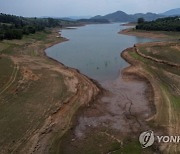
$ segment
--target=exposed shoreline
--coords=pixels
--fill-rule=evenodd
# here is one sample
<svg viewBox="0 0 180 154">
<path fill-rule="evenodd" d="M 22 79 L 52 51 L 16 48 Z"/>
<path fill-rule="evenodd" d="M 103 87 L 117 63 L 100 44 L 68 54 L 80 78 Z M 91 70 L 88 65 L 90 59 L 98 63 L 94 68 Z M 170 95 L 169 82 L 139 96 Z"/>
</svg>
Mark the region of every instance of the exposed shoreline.
<svg viewBox="0 0 180 154">
<path fill-rule="evenodd" d="M 47 46 L 49 47 L 44 48 L 43 51 L 44 56 L 48 58 L 48 59 L 53 61 L 61 65 L 67 69 L 71 70 L 69 71 L 74 71 L 79 74 L 85 77 L 94 83 L 101 91 L 102 92 L 104 90 L 99 83 L 95 80 L 91 78 L 86 75 L 82 74 L 78 69 L 67 66 L 61 62 L 48 56 L 45 51 L 46 50 L 51 47 L 57 44 L 62 43 L 70 40 L 66 38 L 59 36 L 64 39 L 65 40 L 61 41 L 60 40 L 49 45 Z M 57 31 L 56 29 L 56 33 L 59 35 L 59 30 Z M 83 26 L 85 25 L 80 25 Z"/>
<path fill-rule="evenodd" d="M 62 102 L 61 101 L 57 103 L 56 102 L 57 106 L 54 112 L 49 114 L 49 115 L 42 124 L 42 126 L 38 128 L 29 136 L 23 136 L 23 139 L 26 140 L 26 144 L 20 141 L 13 148 L 13 152 L 27 153 L 31 153 L 44 154 L 49 152 L 56 140 L 61 138 L 72 126 L 72 120 L 77 111 L 81 108 L 85 106 L 89 106 L 94 100 L 101 95 L 104 90 L 96 81 L 80 73 L 79 70 L 72 68 L 66 66 L 60 62 L 46 55 L 45 50 L 50 47 L 62 42 L 69 41 L 65 38 L 59 37 L 59 28 L 51 29 L 51 34 L 48 34 L 48 38 L 52 41 L 47 43 L 44 40 L 44 47 L 40 47 L 37 51 L 39 56 L 19 55 L 11 56 L 12 61 L 18 66 L 21 66 L 24 62 L 30 66 L 31 66 L 32 62 L 35 62 L 36 67 L 42 67 L 46 69 L 48 74 L 53 72 L 60 73 L 63 77 L 63 81 L 71 93 L 71 95 Z M 32 44 L 38 47 L 38 41 L 37 44 Z M 26 48 L 31 48 L 30 46 L 26 46 Z M 27 68 L 30 69 L 32 68 Z M 60 96 L 60 91 L 59 94 Z"/>
<path fill-rule="evenodd" d="M 132 74 L 138 76 L 143 76 L 144 80 L 149 82 L 151 86 L 152 90 L 151 91 L 154 96 L 153 97 L 153 104 L 155 105 L 155 109 L 156 113 L 152 117 L 147 120 L 154 123 L 154 124 L 159 126 L 159 129 L 153 127 L 154 130 L 160 134 L 168 134 L 170 135 L 178 133 L 178 126 L 179 122 L 175 119 L 178 119 L 178 115 L 176 113 L 177 108 L 173 108 L 171 103 L 175 103 L 171 99 L 172 95 L 174 95 L 174 92 L 172 90 L 168 95 L 166 90 L 161 87 L 166 86 L 168 86 L 166 82 L 164 84 L 166 85 L 163 85 L 163 79 L 161 80 L 157 78 L 160 78 L 151 72 L 146 70 L 146 67 L 142 67 L 145 65 L 143 59 L 149 61 L 158 65 L 164 65 L 160 67 L 164 67 L 165 68 L 178 69 L 179 71 L 179 64 L 176 62 L 172 60 L 170 61 L 162 58 L 162 59 L 158 57 L 146 55 L 142 53 L 143 49 L 143 47 L 146 47 L 147 53 L 153 52 L 153 49 L 150 48 L 153 47 L 162 47 L 161 51 L 167 46 L 172 47 L 173 45 L 178 47 L 179 42 L 177 36 L 173 38 L 172 36 L 172 32 L 157 32 L 137 31 L 130 29 L 126 29 L 118 33 L 123 34 L 137 36 L 141 36 L 151 38 L 157 38 L 161 40 L 158 42 L 145 43 L 135 44 L 134 47 L 124 50 L 121 55 L 127 62 L 131 64 L 131 66 L 125 69 L 123 73 L 126 74 Z M 167 144 L 158 145 L 161 151 L 169 153 L 172 152 L 176 152 L 179 150 L 176 146 L 175 144 L 166 145 Z M 164 111 L 168 113 L 166 118 L 162 118 Z M 172 122 L 172 116 L 174 116 L 174 118 L 176 122 Z M 136 56 L 136 55 L 143 58 L 139 60 Z M 154 49 L 154 54 L 158 50 L 159 49 Z M 169 104 L 167 106 L 162 108 L 165 104 Z M 170 55 L 171 48 L 167 48 L 170 50 L 169 53 Z M 142 48 L 142 51 L 138 50 Z M 174 84 L 170 82 L 169 84 Z M 152 49 L 150 51 L 147 50 Z M 153 70 L 153 66 L 152 64 L 152 68 Z M 165 119 L 167 118 L 167 122 Z M 154 68 L 156 67 L 155 65 Z"/>
<path fill-rule="evenodd" d="M 130 47 L 132 48 L 128 48 L 124 50 L 121 54 L 121 56 L 124 60 L 130 64 L 130 66 L 125 68 L 122 73 L 123 77 L 124 76 L 134 75 L 141 79 L 145 82 L 150 85 L 149 88 L 151 88 L 151 96 L 153 96 L 153 99 L 149 99 L 149 101 L 152 106 L 156 106 L 156 102 L 157 103 L 159 98 L 157 92 L 156 94 L 157 90 L 157 89 L 153 83 L 151 78 L 149 76 L 143 69 L 140 65 L 140 62 L 133 59 L 129 54 L 130 51 L 131 53 L 131 50 L 134 50 L 134 47 Z M 155 114 L 147 120 L 152 120 L 155 115 L 157 111 L 156 112 L 156 108 L 154 108 Z"/>
<path fill-rule="evenodd" d="M 74 68 L 71 68 L 56 60 L 48 56 L 47 55 L 45 51 L 46 49 L 51 47 L 57 44 L 62 43 L 66 41 L 68 41 L 68 39 L 64 38 L 64 41 L 58 41 L 53 43 L 44 49 L 44 56 L 50 60 L 60 65 L 67 71 L 75 75 L 72 76 L 79 78 L 77 79 L 80 80 L 81 83 L 77 83 L 80 84 L 88 84 L 89 88 L 88 95 L 89 95 L 87 99 L 86 92 L 88 91 L 82 91 L 77 87 L 77 92 L 75 96 L 72 96 L 75 98 L 70 98 L 68 102 L 69 106 L 70 104 L 68 111 L 66 108 L 67 108 L 67 105 L 65 104 L 66 105 L 54 114 L 57 114 L 52 116 L 56 117 L 53 121 L 57 121 L 57 118 L 59 119 L 60 118 L 61 120 L 61 115 L 64 111 L 62 110 L 66 110 L 65 115 L 72 114 L 71 117 L 68 121 L 69 124 L 67 125 L 62 126 L 60 121 L 59 125 L 57 122 L 57 125 L 58 126 L 54 126 L 55 128 L 53 129 L 58 129 L 62 128 L 63 126 L 63 131 L 59 134 L 61 134 L 58 139 L 59 140 L 64 133 L 69 130 L 72 124 L 72 119 L 74 119 L 74 114 L 81 108 L 85 106 L 89 106 L 94 100 L 102 94 L 103 90 L 103 89 L 98 82 L 90 78 L 83 74 L 81 74 L 79 70 Z M 42 147 L 41 147 L 37 149 L 36 146 L 32 146 L 35 147 L 31 150 L 29 151 L 37 151 L 34 153 L 38 153 L 39 154 L 39 152 L 44 154 L 44 152 L 48 150 L 48 147 L 51 148 L 51 146 L 49 146 L 49 140 L 44 137 L 44 141 L 41 137 L 41 141 L 36 143 L 38 143 L 38 145 L 42 143 Z M 76 105 L 76 99 L 80 99 L 81 101 L 77 104 L 79 104 L 77 108 L 76 106 L 76 109 L 71 109 L 71 105 L 72 107 L 75 102 Z M 78 91 L 81 91 L 80 93 L 84 93 L 82 97 L 80 95 L 79 97 Z M 53 131 L 48 134 L 48 136 L 49 136 L 53 135 Z M 45 122 L 45 126 L 44 126 L 41 128 L 47 127 Z M 59 30 L 55 33 L 59 34 Z M 71 110 L 75 110 L 73 111 L 69 111 Z M 73 112 L 73 114 L 71 113 L 72 112 Z M 46 142 L 48 143 L 43 143 Z M 89 94 L 90 92 L 90 96 Z M 59 126 L 60 128 L 58 128 Z"/>
<path fill-rule="evenodd" d="M 155 80 L 142 66 L 143 63 L 141 61 L 137 60 L 130 56 L 129 52 L 138 52 L 136 48 L 136 43 L 133 47 L 125 49 L 121 54 L 120 56 L 127 62 L 131 65 L 130 66 L 124 69 L 122 73 L 123 77 L 124 76 L 132 75 L 142 79 L 148 86 L 149 84 L 149 91 L 150 93 L 148 98 L 147 98 L 148 100 L 151 105 L 150 107 L 153 108 L 154 113 L 153 114 L 153 115 L 146 120 L 147 123 L 152 122 L 156 122 L 159 112 L 160 112 L 159 109 L 161 105 L 161 94 L 160 90 L 158 86 L 155 82 Z M 135 31 L 131 28 L 129 29 L 125 29 L 119 32 L 119 34 L 134 36 L 149 38 L 156 39 L 165 40 L 169 37 L 166 35 L 162 34 L 158 34 L 151 32 L 133 32 Z M 153 130 L 161 134 L 162 132 L 166 134 L 168 131 L 168 130 L 164 128 L 160 128 L 158 129 L 153 127 Z M 161 145 L 156 145 L 159 149 L 160 151 L 164 151 L 164 148 L 166 147 L 161 147 Z M 143 45 L 147 43 L 139 43 Z M 154 44 L 154 42 L 153 42 L 149 44 Z"/>
</svg>

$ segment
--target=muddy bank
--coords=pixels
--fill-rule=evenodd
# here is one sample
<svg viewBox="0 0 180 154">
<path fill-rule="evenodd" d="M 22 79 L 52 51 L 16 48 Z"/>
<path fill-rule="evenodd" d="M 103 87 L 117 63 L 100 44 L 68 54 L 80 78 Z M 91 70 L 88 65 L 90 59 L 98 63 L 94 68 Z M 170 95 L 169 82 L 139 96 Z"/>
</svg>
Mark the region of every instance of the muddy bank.
<svg viewBox="0 0 180 154">
<path fill-rule="evenodd" d="M 74 121 L 74 125 L 63 138 L 59 147 L 59 153 L 84 153 L 88 152 L 93 153 L 106 153 L 114 151 L 122 151 L 126 149 L 126 145 L 128 145 L 132 143 L 139 148 L 141 146 L 137 142 L 140 132 L 150 129 L 148 122 L 152 117 L 156 113 L 154 103 L 154 94 L 150 82 L 142 75 L 137 75 L 135 71 L 131 72 L 127 71 L 133 66 L 131 66 L 121 71 L 117 79 L 109 81 L 104 81 L 100 83 L 101 85 L 106 91 L 87 108 L 83 108 L 83 109 L 79 111 Z M 156 151 L 158 147 L 154 147 L 149 151 Z M 117 144 L 117 146 L 114 150 L 113 144 Z"/>
<path fill-rule="evenodd" d="M 123 73 L 125 78 L 125 76 L 129 77 L 128 76 L 140 79 L 144 81 L 148 86 L 148 90 L 147 97 L 149 101 L 150 105 L 153 110 L 152 118 L 151 116 L 149 119 L 153 119 L 153 118 L 157 112 L 156 109 L 156 103 L 158 103 L 160 98 L 159 97 L 159 91 L 155 84 L 153 82 L 154 79 L 142 68 L 141 63 L 141 62 L 136 60 L 129 55 L 129 52 L 136 52 L 134 47 L 124 50 L 121 54 L 122 58 L 126 60 L 131 66 L 128 67 L 124 69 Z"/>
</svg>

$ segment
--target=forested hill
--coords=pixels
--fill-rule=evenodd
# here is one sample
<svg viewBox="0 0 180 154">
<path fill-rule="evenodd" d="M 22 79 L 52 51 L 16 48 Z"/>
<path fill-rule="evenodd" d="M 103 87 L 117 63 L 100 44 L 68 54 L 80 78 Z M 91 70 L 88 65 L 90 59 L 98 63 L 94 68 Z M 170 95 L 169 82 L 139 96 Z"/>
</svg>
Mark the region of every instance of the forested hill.
<svg viewBox="0 0 180 154">
<path fill-rule="evenodd" d="M 180 16 L 175 16 L 177 17 L 173 17 L 161 18 L 154 21 L 148 22 L 140 22 L 136 27 L 136 29 L 148 30 L 148 31 L 152 30 L 157 31 L 180 31 Z"/>
<path fill-rule="evenodd" d="M 151 21 L 165 16 L 159 14 L 151 13 L 150 12 L 145 14 L 141 13 L 132 14 L 128 14 L 122 11 L 116 11 L 116 12 L 108 14 L 104 16 L 97 15 L 97 16 L 90 18 L 93 19 L 105 19 L 111 22 L 136 22 L 138 18 L 143 18 L 147 21 Z"/>
<path fill-rule="evenodd" d="M 28 18 L 11 15 L 3 14 L 1 12 L 0 17 L 0 40 L 7 39 L 21 39 L 23 35 L 27 35 L 33 33 L 34 33 L 37 31 L 41 31 L 45 29 L 47 27 L 53 27 L 66 25 L 76 23 L 72 21 L 67 21 L 59 19 L 47 18 Z"/>
</svg>

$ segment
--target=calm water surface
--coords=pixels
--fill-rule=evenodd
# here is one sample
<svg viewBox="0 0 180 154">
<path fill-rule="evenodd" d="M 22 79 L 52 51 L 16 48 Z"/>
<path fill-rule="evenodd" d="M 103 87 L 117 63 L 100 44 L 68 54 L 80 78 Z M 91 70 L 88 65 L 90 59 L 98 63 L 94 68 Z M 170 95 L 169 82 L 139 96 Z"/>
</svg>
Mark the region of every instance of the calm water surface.
<svg viewBox="0 0 180 154">
<path fill-rule="evenodd" d="M 129 65 L 120 57 L 120 53 L 125 49 L 132 46 L 136 43 L 153 41 L 150 39 L 133 36 L 129 36 L 118 34 L 119 31 L 128 27 L 120 26 L 120 23 L 115 23 L 113 24 L 103 24 L 89 25 L 75 29 L 62 30 L 62 36 L 69 39 L 69 41 L 62 43 L 56 45 L 46 50 L 47 55 L 52 58 L 57 60 L 70 67 L 76 68 L 82 73 L 90 77 L 99 81 L 110 80 L 114 79 L 118 76 L 120 71 L 125 67 Z"/>
</svg>

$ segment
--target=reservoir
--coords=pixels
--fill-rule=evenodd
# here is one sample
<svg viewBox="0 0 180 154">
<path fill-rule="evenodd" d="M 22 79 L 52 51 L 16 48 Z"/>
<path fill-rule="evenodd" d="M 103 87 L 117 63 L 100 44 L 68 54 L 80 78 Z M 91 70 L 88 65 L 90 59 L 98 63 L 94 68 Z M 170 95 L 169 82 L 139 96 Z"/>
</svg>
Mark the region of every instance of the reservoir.
<svg viewBox="0 0 180 154">
<path fill-rule="evenodd" d="M 142 38 L 143 37 L 129 36 L 123 35 L 117 33 L 121 30 L 127 28 L 126 26 L 121 26 L 120 23 L 116 23 L 112 24 L 104 24 L 88 25 L 81 27 L 76 28 L 78 29 L 66 29 L 62 30 L 61 35 L 69 40 L 69 41 L 58 44 L 52 47 L 47 49 L 46 52 L 48 56 L 59 61 L 67 66 L 78 69 L 82 73 L 100 82 L 106 80 L 112 80 L 117 78 L 121 70 L 128 65 L 120 56 L 120 54 L 123 50 L 132 46 L 137 43 L 148 42 L 152 41 L 152 39 Z"/>
</svg>

